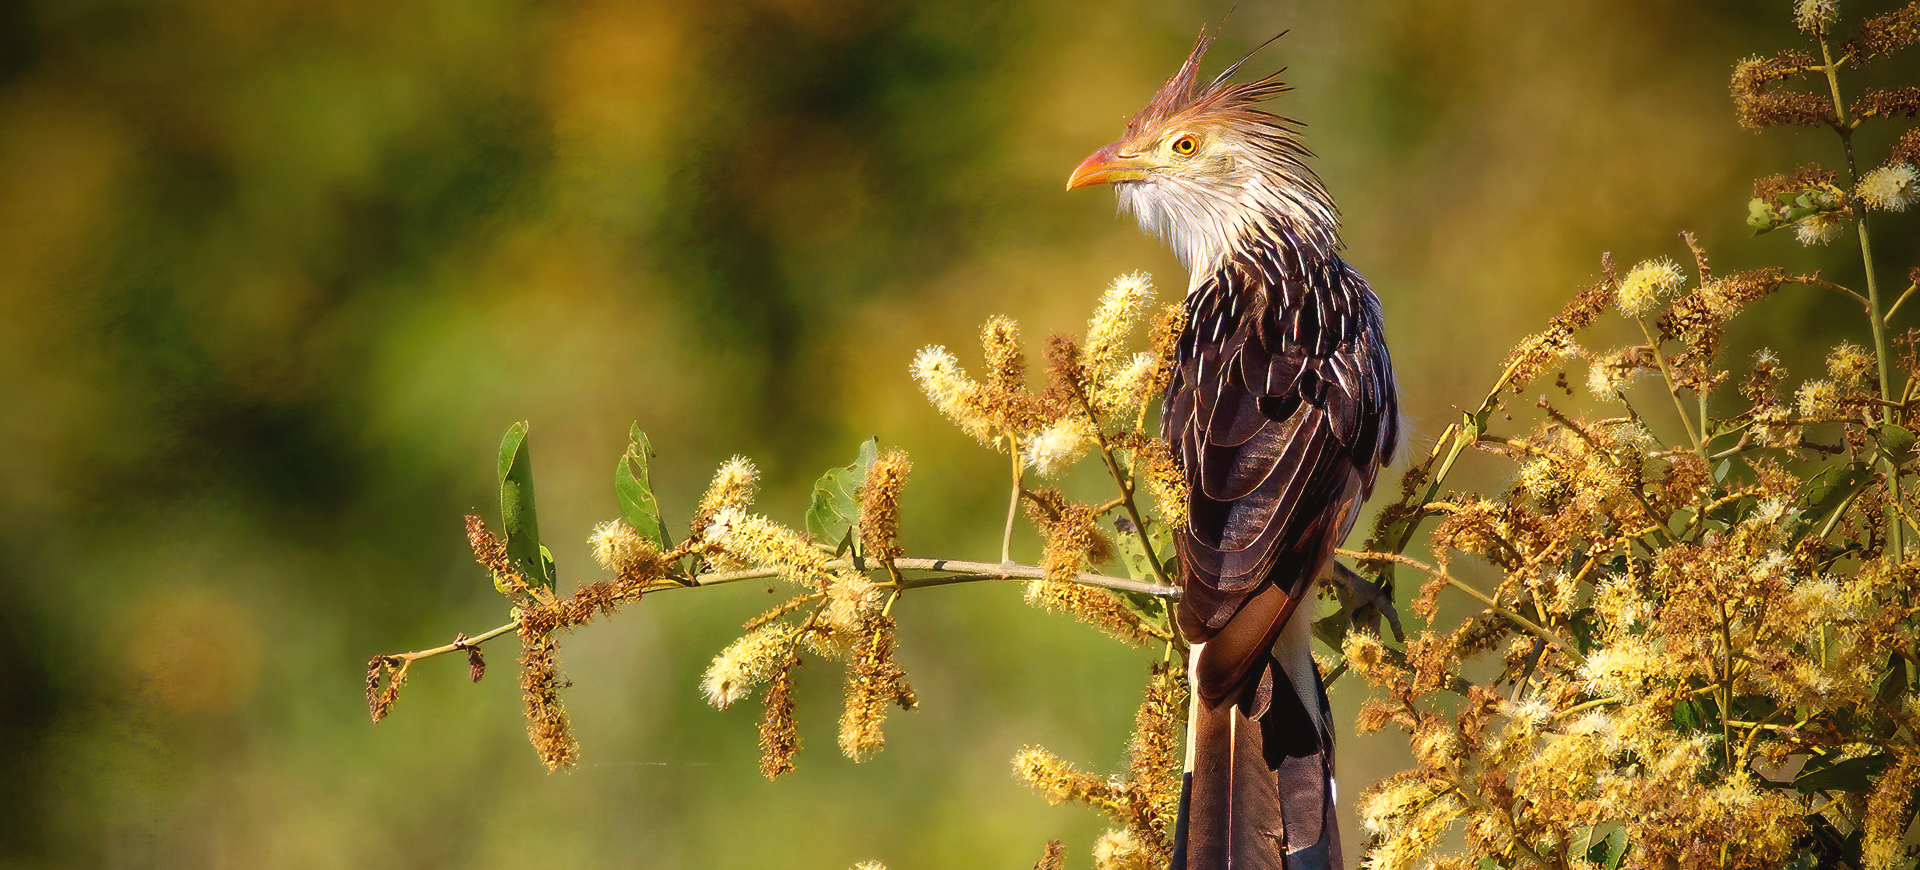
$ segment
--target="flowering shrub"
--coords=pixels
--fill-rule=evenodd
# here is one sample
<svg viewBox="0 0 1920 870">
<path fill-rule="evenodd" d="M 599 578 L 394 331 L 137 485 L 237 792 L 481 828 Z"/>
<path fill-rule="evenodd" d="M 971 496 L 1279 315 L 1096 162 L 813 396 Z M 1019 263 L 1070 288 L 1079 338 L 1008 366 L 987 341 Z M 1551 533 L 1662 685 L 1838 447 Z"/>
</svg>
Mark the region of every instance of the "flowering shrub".
<svg viewBox="0 0 1920 870">
<path fill-rule="evenodd" d="M 1840 74 L 1920 42 L 1920 2 L 1866 20 L 1836 48 L 1834 0 L 1799 0 L 1793 20 L 1818 48 L 1740 61 L 1731 82 L 1738 121 L 1747 126 L 1821 125 L 1837 132 L 1845 169 L 1811 166 L 1756 181 L 1748 218 L 1757 233 L 1790 228 L 1803 244 L 1831 244 L 1852 227 L 1866 277 L 1859 289 L 1773 267 L 1717 275 L 1689 234 L 1687 266 L 1663 257 L 1603 276 L 1513 350 L 1492 390 L 1403 474 L 1399 500 L 1381 509 L 1370 538 L 1329 579 L 1341 611 L 1316 623 L 1330 683 L 1351 670 L 1374 688 L 1358 728 L 1405 730 L 1416 763 L 1361 796 L 1370 867 L 1908 868 L 1920 764 L 1920 567 L 1914 414 L 1920 403 L 1920 330 L 1894 338 L 1888 322 L 1920 285 L 1920 268 L 1889 305 L 1866 224 L 1869 211 L 1904 210 L 1919 197 L 1920 131 L 1908 130 L 1875 167 L 1859 175 L 1852 135 L 1860 124 L 1920 116 L 1920 88 L 1869 89 L 1845 102 Z M 940 414 L 1008 459 L 1009 503 L 999 562 L 911 557 L 899 545 L 899 498 L 912 466 L 905 454 L 866 443 L 855 462 L 820 477 L 802 529 L 754 512 L 758 472 L 744 457 L 723 464 L 675 543 L 646 477 L 652 447 L 636 428 L 613 476 L 623 515 L 592 531 L 593 556 L 609 576 L 561 595 L 539 533 L 523 424 L 501 444 L 501 526 L 468 517 L 470 545 L 512 610 L 508 623 L 437 648 L 372 658 L 365 688 L 374 720 L 389 714 L 415 661 L 462 652 L 478 681 L 487 640 L 516 633 L 529 739 L 547 768 L 572 767 L 579 755 L 562 702 L 557 638 L 651 594 L 775 577 L 792 584 L 793 597 L 754 618 L 712 661 L 701 688 L 719 709 L 760 698 L 762 772 L 775 779 L 796 765 L 794 673 L 807 656 L 841 664 L 845 677 L 838 747 L 857 762 L 882 749 L 888 711 L 918 702 L 896 655 L 895 607 L 938 586 L 986 580 L 1022 580 L 1030 604 L 1072 614 L 1125 643 L 1157 649 L 1121 774 L 1097 776 L 1037 746 L 1019 752 L 1013 770 L 1051 802 L 1082 802 L 1113 820 L 1092 851 L 1100 870 L 1155 868 L 1168 862 L 1179 791 L 1184 649 L 1169 617 L 1178 579 L 1169 532 L 1185 513 L 1183 480 L 1154 431 L 1152 405 L 1165 387 L 1183 307 L 1156 304 L 1145 276 L 1124 275 L 1105 293 L 1083 336 L 1048 340 L 1043 386 L 1033 389 L 1017 323 L 996 317 L 984 325 L 978 378 L 944 347 L 921 351 L 911 372 Z M 1787 288 L 1808 288 L 1861 307 L 1871 344 L 1840 343 L 1820 376 L 1794 385 L 1773 353 L 1723 360 L 1722 336 L 1747 305 Z M 1106 497 L 1083 502 L 1043 481 L 1096 456 L 1115 487 Z M 1489 493 L 1448 488 L 1461 462 L 1493 462 L 1512 485 Z M 1645 340 L 1608 350 L 1581 344 L 1610 309 Z M 1012 535 L 1023 512 L 1046 541 L 1036 565 L 1015 562 Z M 1420 580 L 1410 608 L 1425 624 L 1406 636 L 1390 597 L 1407 576 Z M 1464 620 L 1440 620 L 1439 596 L 1450 588 L 1474 600 Z M 1551 376 L 1534 414 L 1510 404 Z M 1036 867 L 1062 868 L 1066 850 L 1053 842 Z M 1782 89 L 1804 76 L 1826 85 L 1826 94 Z"/>
<path fill-rule="evenodd" d="M 1643 263 L 1619 277 L 1611 265 L 1542 332 L 1521 342 L 1485 403 L 1445 433 L 1429 457 L 1405 475 L 1401 501 L 1385 509 L 1359 560 L 1390 584 L 1396 567 L 1415 569 L 1424 581 L 1412 607 L 1429 623 L 1400 648 L 1360 630 L 1345 635 L 1342 661 L 1376 688 L 1358 723 L 1364 731 L 1395 726 L 1407 732 L 1417 765 L 1372 787 L 1360 804 L 1375 867 L 1913 867 L 1916 851 L 1909 838 L 1920 779 L 1920 699 L 1914 681 L 1920 564 L 1909 541 L 1916 528 L 1913 414 L 1920 387 L 1914 333 L 1893 341 L 1886 324 L 1915 287 L 1884 304 L 1865 213 L 1910 206 L 1920 130 L 1906 132 L 1884 163 L 1847 188 L 1839 171 L 1810 167 L 1757 181 L 1750 211 L 1756 231 L 1792 227 L 1803 244 L 1828 244 L 1854 225 L 1866 274 L 1865 292 L 1774 268 L 1717 276 L 1690 237 L 1692 275 L 1665 259 Z M 1920 3 L 1869 20 L 1836 52 L 1829 42 L 1836 4 L 1801 0 L 1794 15 L 1822 56 L 1793 51 L 1740 62 L 1732 80 L 1739 120 L 1751 127 L 1812 123 L 1838 131 L 1848 175 L 1857 161 L 1850 134 L 1863 121 L 1920 114 L 1920 89 L 1870 90 L 1843 104 L 1839 72 L 1908 46 L 1920 35 Z M 1777 357 L 1763 350 L 1737 367 L 1721 361 L 1721 333 L 1746 305 L 1790 285 L 1838 293 L 1863 308 L 1873 348 L 1842 343 L 1829 354 L 1824 375 L 1791 389 Z M 1501 435 L 1491 415 L 1552 371 L 1564 396 L 1575 395 L 1565 372 L 1585 364 L 1592 417 L 1570 413 L 1544 394 L 1533 430 Z M 1469 451 L 1509 465 L 1510 488 L 1488 493 L 1446 491 L 1448 472 Z M 1640 330 L 1646 342 L 1613 350 L 1585 349 L 1578 340 L 1610 307 Z M 1482 608 L 1456 626 L 1435 622 L 1436 597 L 1449 587 L 1469 593 Z M 1417 527 L 1431 519 L 1430 559 L 1402 556 Z M 1822 79 L 1831 96 L 1773 90 L 1801 75 Z"/>
</svg>

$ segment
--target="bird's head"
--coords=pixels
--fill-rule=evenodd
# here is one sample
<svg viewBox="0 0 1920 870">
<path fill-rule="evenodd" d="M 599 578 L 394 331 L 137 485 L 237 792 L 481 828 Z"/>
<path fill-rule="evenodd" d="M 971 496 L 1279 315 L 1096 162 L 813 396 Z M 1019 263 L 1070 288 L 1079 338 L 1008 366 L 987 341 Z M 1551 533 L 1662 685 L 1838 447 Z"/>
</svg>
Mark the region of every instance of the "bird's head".
<svg viewBox="0 0 1920 870">
<path fill-rule="evenodd" d="M 1198 77 L 1199 66 L 1212 38 L 1203 34 L 1181 68 L 1128 124 L 1124 136 L 1087 157 L 1069 176 L 1068 189 L 1103 184 L 1115 186 L 1122 209 L 1134 214 L 1143 228 L 1164 238 L 1198 280 L 1214 268 L 1224 254 L 1250 233 L 1287 233 L 1302 243 L 1330 249 L 1337 245 L 1337 216 L 1325 189 L 1303 160 L 1311 155 L 1297 139 L 1297 122 L 1258 108 L 1260 103 L 1291 89 L 1275 73 L 1253 81 L 1228 83 L 1245 58 L 1204 84 Z"/>
</svg>

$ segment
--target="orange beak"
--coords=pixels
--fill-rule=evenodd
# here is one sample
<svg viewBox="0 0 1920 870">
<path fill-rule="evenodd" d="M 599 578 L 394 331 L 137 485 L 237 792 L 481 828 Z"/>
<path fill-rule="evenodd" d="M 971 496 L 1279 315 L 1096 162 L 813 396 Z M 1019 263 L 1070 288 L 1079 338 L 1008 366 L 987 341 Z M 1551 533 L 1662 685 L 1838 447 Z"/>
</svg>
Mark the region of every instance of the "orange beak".
<svg viewBox="0 0 1920 870">
<path fill-rule="evenodd" d="M 1151 164 L 1142 156 L 1120 153 L 1120 143 L 1116 142 L 1096 151 L 1077 166 L 1068 179 L 1067 190 L 1088 186 L 1140 180 L 1146 178 Z"/>
</svg>

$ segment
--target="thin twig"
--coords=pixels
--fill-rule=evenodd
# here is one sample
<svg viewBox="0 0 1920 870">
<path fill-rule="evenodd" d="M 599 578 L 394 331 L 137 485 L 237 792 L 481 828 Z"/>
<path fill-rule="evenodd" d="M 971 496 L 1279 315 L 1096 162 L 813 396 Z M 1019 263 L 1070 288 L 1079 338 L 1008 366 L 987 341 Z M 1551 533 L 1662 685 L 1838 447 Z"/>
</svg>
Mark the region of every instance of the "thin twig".
<svg viewBox="0 0 1920 870">
<path fill-rule="evenodd" d="M 1129 517 L 1134 525 L 1134 532 L 1140 543 L 1148 564 L 1156 578 L 1163 584 L 1172 586 L 1171 576 L 1161 562 L 1151 539 L 1148 535 L 1145 521 L 1137 506 L 1134 496 L 1135 487 L 1131 478 L 1121 470 L 1098 417 L 1082 386 L 1077 379 L 1070 379 L 1075 396 L 1091 424 L 1105 464 L 1120 491 L 1120 497 Z"/>
<path fill-rule="evenodd" d="M 1046 570 L 1037 566 L 946 559 L 898 558 L 891 563 L 898 570 L 933 573 L 932 577 L 904 578 L 892 587 L 896 590 L 928 588 L 991 580 L 1021 580 L 1050 578 Z M 520 621 L 514 620 L 479 634 L 440 647 L 383 656 L 386 660 L 403 666 L 419 660 L 473 648 L 518 629 Z M 1082 585 L 1176 599 L 1181 592 L 1177 587 L 1091 573 L 1078 573 L 1071 580 Z M 648 593 L 707 587 L 781 576 L 779 571 L 767 567 L 699 575 L 686 585 L 675 582 L 647 588 Z M 834 571 L 857 567 L 853 559 L 836 559 L 825 562 L 823 568 Z"/>
<path fill-rule="evenodd" d="M 1908 298 L 1914 294 L 1916 290 L 1920 290 L 1920 283 L 1914 283 L 1909 285 L 1889 308 L 1883 317 L 1883 323 L 1890 323 L 1892 317 Z"/>
<path fill-rule="evenodd" d="M 1547 628 L 1502 605 L 1494 598 L 1440 568 L 1402 554 L 1351 550 L 1340 548 L 1335 551 L 1361 562 L 1387 561 L 1407 565 L 1443 581 L 1480 601 L 1493 612 L 1538 638 L 1558 647 L 1578 665 L 1585 666 L 1586 660 L 1577 648 Z"/>
<path fill-rule="evenodd" d="M 1880 398 L 1890 401 L 1894 400 L 1892 385 L 1892 356 L 1886 332 L 1888 315 L 1881 315 L 1880 298 L 1865 207 L 1857 197 L 1850 197 L 1850 209 L 1855 222 L 1866 284 L 1866 301 L 1875 351 Z M 1823 33 L 1819 38 L 1822 58 L 1826 63 L 1825 75 L 1829 85 L 1837 123 L 1834 128 L 1840 140 L 1846 161 L 1849 183 L 1857 182 L 1859 175 L 1851 136 L 1855 124 L 1849 119 L 1838 78 L 1838 64 L 1834 60 Z M 1896 558 L 1904 558 L 1905 522 L 1896 514 L 1889 521 L 1890 544 Z M 1888 459 L 1885 463 L 1891 498 L 1897 499 L 1900 491 L 1898 467 Z M 1896 423 L 1896 412 L 1890 408 L 1882 408 L 1882 424 L 1890 427 Z"/>
<path fill-rule="evenodd" d="M 422 659 L 468 649 L 476 647 L 496 637 L 517 630 L 520 621 L 516 620 L 494 628 L 475 636 L 458 639 L 453 643 L 425 650 L 384 656 L 385 660 L 403 665 Z"/>
<path fill-rule="evenodd" d="M 939 572 L 947 577 L 908 579 L 905 588 L 920 588 L 986 580 L 1011 579 L 1052 579 L 1045 569 L 1035 566 L 1012 564 L 999 564 L 943 559 L 902 559 L 895 561 L 904 570 Z M 1179 587 L 1091 573 L 1078 573 L 1072 581 L 1085 585 L 1175 599 L 1180 593 Z"/>
<path fill-rule="evenodd" d="M 1827 290 L 1845 295 L 1856 301 L 1865 309 L 1871 309 L 1871 304 L 1868 298 L 1843 285 L 1827 281 L 1811 276 L 1788 276 L 1782 280 L 1782 283 Z"/>
<path fill-rule="evenodd" d="M 1661 348 L 1662 342 L 1655 336 L 1643 317 L 1634 319 L 1647 339 L 1649 349 L 1666 384 L 1684 430 L 1694 445 L 1695 452 L 1704 458 L 1705 452 L 1701 434 L 1696 432 L 1689 414 L 1680 398 L 1681 387 L 1675 377 Z"/>
<path fill-rule="evenodd" d="M 1011 548 L 1021 496 L 1024 491 L 1024 471 L 1025 467 L 1017 440 L 1012 435 L 1008 436 L 1009 452 L 1012 458 L 1012 485 L 1003 537 L 1001 556 L 1003 562 L 1012 563 Z"/>
</svg>

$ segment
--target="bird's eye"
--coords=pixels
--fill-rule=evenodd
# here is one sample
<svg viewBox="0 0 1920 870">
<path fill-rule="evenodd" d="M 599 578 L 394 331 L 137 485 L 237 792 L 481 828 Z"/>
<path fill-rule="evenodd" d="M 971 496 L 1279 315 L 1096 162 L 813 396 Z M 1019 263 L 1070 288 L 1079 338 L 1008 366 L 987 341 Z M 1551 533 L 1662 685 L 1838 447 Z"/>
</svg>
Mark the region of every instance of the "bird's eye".
<svg viewBox="0 0 1920 870">
<path fill-rule="evenodd" d="M 1192 136 L 1186 135 L 1180 137 L 1173 142 L 1171 147 L 1174 152 L 1179 155 L 1185 156 L 1193 154 L 1196 150 L 1197 144 L 1196 139 Z"/>
</svg>

